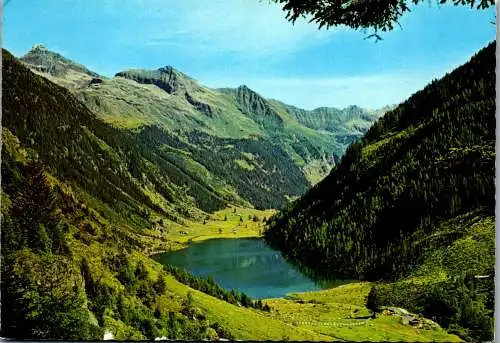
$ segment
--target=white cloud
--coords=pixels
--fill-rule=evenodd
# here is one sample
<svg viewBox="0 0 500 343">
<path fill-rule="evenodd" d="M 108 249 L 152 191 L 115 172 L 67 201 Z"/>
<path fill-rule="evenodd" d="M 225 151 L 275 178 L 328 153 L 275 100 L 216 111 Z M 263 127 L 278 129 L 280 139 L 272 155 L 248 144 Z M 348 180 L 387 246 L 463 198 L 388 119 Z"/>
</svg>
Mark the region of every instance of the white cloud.
<svg viewBox="0 0 500 343">
<path fill-rule="evenodd" d="M 219 53 L 230 53 L 247 54 L 253 56 L 268 56 L 276 53 L 293 52 L 303 47 L 322 42 L 340 29 L 318 30 L 316 25 L 308 24 L 306 20 L 298 21 L 294 26 L 285 19 L 285 14 L 277 4 L 256 0 L 190 0 L 176 1 L 152 0 L 139 2 L 126 0 L 120 6 L 116 5 L 115 10 L 123 10 L 124 6 L 131 12 L 141 13 L 140 27 L 135 27 L 135 34 L 122 37 L 127 44 L 149 45 L 181 48 L 186 51 L 208 54 Z"/>
</svg>

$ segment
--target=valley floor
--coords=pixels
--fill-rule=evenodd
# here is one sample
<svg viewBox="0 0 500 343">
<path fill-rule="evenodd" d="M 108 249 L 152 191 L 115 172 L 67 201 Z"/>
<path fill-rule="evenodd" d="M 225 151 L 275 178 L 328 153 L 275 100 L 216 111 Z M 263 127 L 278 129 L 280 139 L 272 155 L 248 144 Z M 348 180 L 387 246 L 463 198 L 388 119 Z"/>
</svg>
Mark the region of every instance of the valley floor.
<svg viewBox="0 0 500 343">
<path fill-rule="evenodd" d="M 148 255 L 153 255 L 162 252 L 174 251 L 184 249 L 192 243 L 212 239 L 231 238 L 229 239 L 260 237 L 263 229 L 265 220 L 274 214 L 276 210 L 260 210 L 233 206 L 213 213 L 207 216 L 203 223 L 194 221 L 188 222 L 183 226 L 179 225 L 169 227 L 166 232 L 166 236 L 162 236 L 158 231 L 151 230 L 151 248 L 144 252 Z"/>
<path fill-rule="evenodd" d="M 445 330 L 439 327 L 426 329 L 416 327 L 403 323 L 403 318 L 397 315 L 378 314 L 373 319 L 371 311 L 366 308 L 366 299 L 372 284 L 365 282 L 353 283 L 326 290 L 320 291 L 291 294 L 285 298 L 262 300 L 272 308 L 271 312 L 236 306 L 193 289 L 179 282 L 174 277 L 170 276 L 166 279 L 167 287 L 174 298 L 184 299 L 191 291 L 194 306 L 209 318 L 221 324 L 231 332 L 236 339 L 248 340 L 293 340 L 326 341 L 429 341 L 455 342 L 462 341 L 457 336 L 448 334 Z M 170 251 L 182 249 L 192 243 L 209 239 L 259 237 L 264 224 L 263 220 L 273 214 L 273 211 L 260 211 L 251 209 L 232 207 L 214 213 L 205 219 L 205 223 L 190 223 L 184 227 L 172 229 L 166 242 L 159 242 L 155 239 L 156 249 L 149 251 L 149 255 L 162 251 Z M 161 265 L 141 254 L 135 254 L 136 258 L 144 261 L 151 268 L 150 272 L 153 277 L 162 269 Z"/>
</svg>

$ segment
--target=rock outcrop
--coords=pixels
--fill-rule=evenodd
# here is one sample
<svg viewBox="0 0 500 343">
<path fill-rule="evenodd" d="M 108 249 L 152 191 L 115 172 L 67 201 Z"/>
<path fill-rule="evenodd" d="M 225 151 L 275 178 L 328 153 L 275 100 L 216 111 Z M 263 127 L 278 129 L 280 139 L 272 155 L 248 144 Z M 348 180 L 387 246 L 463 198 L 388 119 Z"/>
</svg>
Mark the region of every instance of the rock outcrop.
<svg viewBox="0 0 500 343">
<path fill-rule="evenodd" d="M 394 307 L 383 307 L 381 313 L 382 315 L 391 316 L 397 316 L 401 318 L 401 323 L 405 325 L 409 325 L 419 329 L 434 329 L 439 327 L 440 325 L 429 319 L 424 318 L 421 314 L 413 314 L 402 308 Z"/>
</svg>

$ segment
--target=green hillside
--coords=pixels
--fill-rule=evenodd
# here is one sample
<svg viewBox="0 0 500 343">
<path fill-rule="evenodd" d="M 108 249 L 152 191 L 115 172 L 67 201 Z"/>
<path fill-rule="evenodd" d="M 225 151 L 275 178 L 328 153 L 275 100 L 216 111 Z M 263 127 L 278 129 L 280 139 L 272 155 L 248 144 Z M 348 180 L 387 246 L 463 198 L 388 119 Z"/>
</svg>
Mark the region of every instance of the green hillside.
<svg viewBox="0 0 500 343">
<path fill-rule="evenodd" d="M 295 198 L 303 194 L 310 186 L 323 178 L 340 158 L 351 141 L 362 136 L 368 128 L 381 114 L 357 108 L 349 117 L 340 114 L 346 112 L 333 110 L 326 115 L 330 124 L 326 126 L 309 127 L 289 111 L 289 106 L 273 100 L 268 100 L 245 86 L 234 89 L 212 89 L 202 86 L 195 80 L 169 66 L 153 70 L 133 69 L 119 72 L 111 79 L 98 77 L 54 53 L 47 59 L 48 50 L 36 47 L 21 58 L 32 70 L 69 89 L 102 119 L 115 127 L 141 133 L 143 137 L 155 131 L 155 144 L 163 145 L 169 152 L 169 161 L 193 178 L 193 168 L 204 169 L 204 176 L 216 181 L 225 188 L 231 189 L 235 198 L 241 197 L 259 208 L 282 208 L 289 198 Z M 69 71 L 65 73 L 49 73 L 50 67 L 59 58 Z M 315 111 L 304 111 L 306 117 L 315 118 L 320 115 Z M 45 60 L 49 66 L 42 68 Z"/>
<path fill-rule="evenodd" d="M 159 251 L 181 249 L 192 242 L 217 237 L 255 237 L 262 234 L 263 219 L 272 215 L 273 210 L 261 211 L 251 207 L 276 207 L 305 192 L 312 181 L 328 171 L 336 155 L 329 148 L 345 145 L 369 126 L 375 116 L 353 107 L 338 113 L 339 128 L 327 120 L 307 120 L 277 101 L 265 99 L 248 88 L 213 90 L 202 87 L 186 75 L 167 67 L 155 72 L 138 70 L 128 71 L 112 79 L 103 78 L 58 55 L 37 46 L 22 63 L 3 49 L 2 184 L 1 212 L 2 242 L 2 336 L 20 339 L 101 339 L 106 334 L 120 340 L 153 339 L 158 336 L 173 339 L 234 339 L 327 341 L 372 339 L 458 341 L 438 326 L 415 328 L 395 317 L 382 314 L 369 319 L 373 305 L 387 300 L 386 285 L 374 285 L 377 297 L 367 283 L 320 292 L 296 295 L 289 299 L 270 299 L 257 302 L 238 292 L 228 292 L 214 283 L 162 265 L 147 256 Z M 331 328 L 307 322 L 298 323 L 288 316 L 296 310 L 308 317 L 338 323 Z M 481 224 L 470 236 L 487 239 Z M 55 69 L 44 69 L 46 61 L 56 65 Z M 334 129 L 351 134 L 341 138 Z M 437 267 L 436 276 L 444 272 Z"/>
<path fill-rule="evenodd" d="M 371 300 L 374 310 L 383 305 L 402 306 L 438 319 L 445 327 L 476 339 L 492 339 L 492 287 L 494 259 L 495 75 L 495 42 L 479 52 L 467 63 L 421 90 L 375 123 L 361 140 L 350 145 L 341 161 L 325 179 L 269 221 L 265 236 L 268 242 L 282 250 L 291 258 L 321 274 L 350 276 L 371 280 L 394 280 L 406 278 L 423 286 L 416 288 L 409 284 L 383 291 L 387 285 L 374 288 Z"/>
</svg>

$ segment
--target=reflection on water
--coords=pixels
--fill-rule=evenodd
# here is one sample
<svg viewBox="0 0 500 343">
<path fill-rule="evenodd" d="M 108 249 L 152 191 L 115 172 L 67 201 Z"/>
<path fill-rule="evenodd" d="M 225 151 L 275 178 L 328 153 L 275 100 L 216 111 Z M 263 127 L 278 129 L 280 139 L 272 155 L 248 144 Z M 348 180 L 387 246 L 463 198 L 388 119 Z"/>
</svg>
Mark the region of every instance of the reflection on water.
<svg viewBox="0 0 500 343">
<path fill-rule="evenodd" d="M 339 280 L 326 282 L 319 280 L 315 280 L 299 271 L 297 267 L 284 259 L 280 252 L 271 249 L 262 239 L 247 238 L 243 239 L 222 239 L 210 240 L 194 244 L 183 250 L 158 255 L 157 258 L 161 263 L 168 264 L 183 268 L 195 275 L 204 277 L 211 275 L 218 284 L 229 290 L 233 288 L 246 293 L 253 298 L 261 298 L 282 297 L 289 293 L 316 290 L 332 287 L 339 284 Z"/>
</svg>

